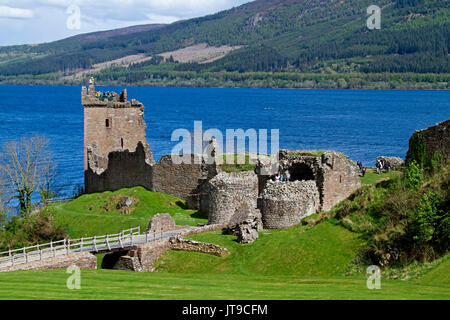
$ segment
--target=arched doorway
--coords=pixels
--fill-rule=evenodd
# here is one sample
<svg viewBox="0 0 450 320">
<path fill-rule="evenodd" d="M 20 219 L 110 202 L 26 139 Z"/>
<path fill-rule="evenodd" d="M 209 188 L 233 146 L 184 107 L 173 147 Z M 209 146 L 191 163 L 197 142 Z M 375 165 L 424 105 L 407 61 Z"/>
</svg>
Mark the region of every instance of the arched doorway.
<svg viewBox="0 0 450 320">
<path fill-rule="evenodd" d="M 313 171 L 307 164 L 303 163 L 297 163 L 292 165 L 289 169 L 290 177 L 290 181 L 300 181 L 304 180 L 306 181 L 311 180 L 315 180 L 315 177 Z"/>
</svg>

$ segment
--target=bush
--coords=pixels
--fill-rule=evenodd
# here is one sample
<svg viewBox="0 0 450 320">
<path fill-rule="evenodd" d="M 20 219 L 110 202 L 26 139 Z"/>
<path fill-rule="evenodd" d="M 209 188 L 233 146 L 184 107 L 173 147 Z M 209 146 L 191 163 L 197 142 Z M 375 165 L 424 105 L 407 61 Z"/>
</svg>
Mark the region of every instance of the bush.
<svg viewBox="0 0 450 320">
<path fill-rule="evenodd" d="M 6 222 L 3 229 L 0 232 L 0 251 L 4 251 L 9 248 L 14 249 L 20 248 L 26 246 L 31 246 L 40 243 L 46 243 L 52 241 L 62 240 L 68 236 L 64 227 L 56 225 L 54 221 L 54 213 L 52 209 L 48 208 L 45 208 L 40 211 L 29 215 L 28 217 L 18 216 L 12 217 L 10 221 Z"/>
<path fill-rule="evenodd" d="M 414 159 L 413 161 L 409 163 L 405 171 L 406 182 L 409 189 L 409 190 L 413 191 L 418 189 L 421 185 L 423 181 L 423 172 L 416 161 Z"/>
<path fill-rule="evenodd" d="M 331 212 L 341 225 L 354 232 L 361 233 L 368 241 L 368 246 L 359 253 L 362 257 L 357 261 L 364 261 L 384 267 L 391 266 L 405 266 L 415 261 L 424 262 L 432 261 L 448 252 L 450 236 L 450 208 L 449 167 L 444 165 L 432 173 L 424 174 L 416 161 L 411 161 L 402 176 L 395 177 L 390 180 L 379 183 L 375 186 L 362 188 L 351 197 L 340 204 Z"/>
</svg>

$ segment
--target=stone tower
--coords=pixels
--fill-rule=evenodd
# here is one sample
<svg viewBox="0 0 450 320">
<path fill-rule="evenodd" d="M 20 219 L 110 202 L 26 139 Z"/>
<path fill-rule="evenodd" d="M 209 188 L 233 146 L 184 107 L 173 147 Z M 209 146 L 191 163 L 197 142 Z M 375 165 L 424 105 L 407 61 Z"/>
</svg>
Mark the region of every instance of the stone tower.
<svg viewBox="0 0 450 320">
<path fill-rule="evenodd" d="M 145 162 L 148 166 L 154 164 L 152 153 L 146 139 L 146 125 L 144 119 L 144 108 L 143 104 L 135 100 L 127 101 L 127 93 L 125 89 L 120 95 L 114 92 L 102 97 L 96 93 L 93 77 L 89 82 L 89 92 L 86 87 L 82 87 L 82 104 L 84 108 L 84 156 L 85 184 L 86 192 L 91 192 L 90 189 L 105 189 L 114 188 L 114 186 L 108 186 L 91 188 L 92 184 L 88 182 L 89 176 L 96 175 L 101 176 L 109 167 L 109 162 L 113 154 L 132 154 L 138 151 L 138 145 L 145 156 Z M 122 183 L 125 187 L 128 183 L 122 181 Z M 122 171 L 126 171 L 125 166 Z M 95 192 L 101 190 L 92 190 Z"/>
</svg>

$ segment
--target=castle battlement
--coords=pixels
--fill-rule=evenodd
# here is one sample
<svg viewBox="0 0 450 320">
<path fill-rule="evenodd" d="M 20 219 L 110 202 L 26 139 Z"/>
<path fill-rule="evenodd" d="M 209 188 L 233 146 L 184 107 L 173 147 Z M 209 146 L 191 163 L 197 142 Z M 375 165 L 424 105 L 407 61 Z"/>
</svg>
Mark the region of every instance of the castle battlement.
<svg viewBox="0 0 450 320">
<path fill-rule="evenodd" d="M 127 91 L 125 88 L 120 95 L 115 92 L 109 92 L 108 97 L 102 97 L 95 89 L 95 85 L 94 80 L 92 77 L 89 81 L 89 91 L 84 85 L 82 88 L 81 99 L 82 105 L 86 108 L 140 108 L 143 112 L 144 107 L 142 103 L 134 99 L 130 101 L 127 100 Z"/>
</svg>

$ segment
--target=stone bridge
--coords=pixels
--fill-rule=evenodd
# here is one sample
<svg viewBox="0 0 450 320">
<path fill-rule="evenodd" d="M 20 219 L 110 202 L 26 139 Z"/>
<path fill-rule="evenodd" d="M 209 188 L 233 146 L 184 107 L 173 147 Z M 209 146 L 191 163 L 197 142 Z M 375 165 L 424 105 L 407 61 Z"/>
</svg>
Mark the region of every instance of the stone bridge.
<svg viewBox="0 0 450 320">
<path fill-rule="evenodd" d="M 0 253 L 0 272 L 23 270 L 38 270 L 67 268 L 74 265 L 84 269 L 97 269 L 97 259 L 94 253 L 106 253 L 104 267 L 114 269 L 124 269 L 138 271 L 152 271 L 151 265 L 168 250 L 182 250 L 203 252 L 222 256 L 226 254 L 226 249 L 213 245 L 198 243 L 180 239 L 186 236 L 223 229 L 223 225 L 210 225 L 201 227 L 177 227 L 173 230 L 149 230 L 141 234 L 140 227 L 128 229 L 116 234 L 76 239 L 65 239 L 60 241 L 13 250 Z M 124 261 L 130 260 L 134 267 L 130 267 Z"/>
</svg>

